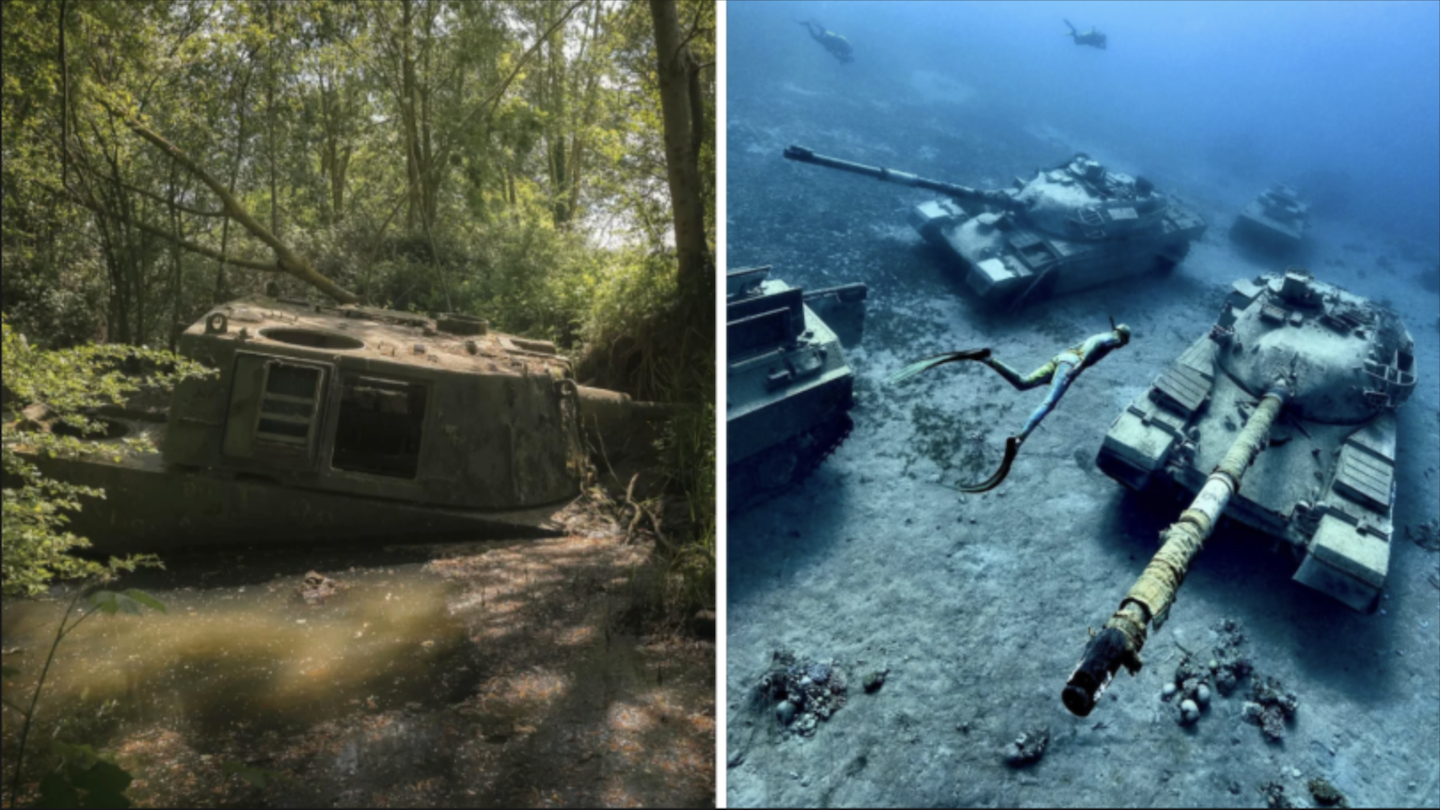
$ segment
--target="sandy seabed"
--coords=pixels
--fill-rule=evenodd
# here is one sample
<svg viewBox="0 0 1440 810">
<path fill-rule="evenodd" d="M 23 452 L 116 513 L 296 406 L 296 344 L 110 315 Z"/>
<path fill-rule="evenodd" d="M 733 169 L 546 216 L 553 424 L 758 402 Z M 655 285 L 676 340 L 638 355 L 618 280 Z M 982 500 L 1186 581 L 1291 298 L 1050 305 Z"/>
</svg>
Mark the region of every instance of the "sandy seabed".
<svg viewBox="0 0 1440 810">
<path fill-rule="evenodd" d="M 1224 524 L 1195 564 L 1164 629 L 1152 633 L 1138 677 L 1120 675 L 1090 718 L 1073 718 L 1058 699 L 1092 628 L 1103 624 L 1157 547 L 1157 535 L 1183 507 L 1130 493 L 1096 469 L 1093 460 L 1112 419 L 1213 322 L 1231 282 L 1285 267 L 1238 250 L 1226 236 L 1233 217 L 1264 181 L 1214 181 L 1202 168 L 1151 179 L 1202 213 L 1210 228 L 1176 272 L 1047 301 L 1013 317 L 982 310 L 950 260 L 909 231 L 905 214 L 925 194 L 781 160 L 786 144 L 956 182 L 998 187 L 1037 164 L 1054 164 L 1080 148 L 1128 172 L 1119 144 L 1074 143 L 1050 128 L 994 120 L 957 104 L 948 112 L 888 98 L 884 111 L 847 98 L 841 90 L 776 85 L 771 93 L 732 91 L 729 110 L 729 267 L 771 264 L 776 277 L 809 289 L 856 281 L 871 285 L 866 336 L 847 356 L 857 373 L 854 433 L 805 485 L 728 521 L 727 801 L 732 806 L 1265 806 L 1277 785 L 1294 806 L 1317 805 L 1308 783 L 1323 777 L 1357 806 L 1440 806 L 1440 582 L 1436 554 L 1406 540 L 1406 527 L 1436 519 L 1440 436 L 1440 300 L 1415 277 L 1437 271 L 1435 246 L 1418 246 L 1317 215 L 1306 265 L 1318 278 L 1392 304 L 1416 339 L 1420 385 L 1401 411 L 1395 522 L 1388 586 L 1375 615 L 1359 614 L 1291 580 L 1295 565 L 1265 537 Z M 1017 393 L 984 368 L 950 365 L 895 388 L 884 377 L 911 360 L 950 350 L 987 346 L 1023 372 L 1107 326 L 1111 316 L 1135 328 L 1135 342 L 1086 372 L 1023 450 L 1007 483 L 985 496 L 960 495 L 952 486 L 986 475 L 1043 392 Z M 1207 659 L 1225 619 L 1237 622 L 1258 675 L 1278 678 L 1300 701 L 1283 742 L 1269 742 L 1239 715 L 1251 685 L 1213 700 L 1196 725 L 1180 726 L 1176 704 L 1160 698 L 1186 649 Z M 783 727 L 755 689 L 777 651 L 835 664 L 849 676 L 848 703 L 806 738 Z M 999 752 L 1020 733 L 1047 726 L 1051 741 L 1043 759 L 1024 769 L 1005 766 Z M 883 688 L 867 694 L 860 680 L 873 671 L 888 671 Z"/>
</svg>

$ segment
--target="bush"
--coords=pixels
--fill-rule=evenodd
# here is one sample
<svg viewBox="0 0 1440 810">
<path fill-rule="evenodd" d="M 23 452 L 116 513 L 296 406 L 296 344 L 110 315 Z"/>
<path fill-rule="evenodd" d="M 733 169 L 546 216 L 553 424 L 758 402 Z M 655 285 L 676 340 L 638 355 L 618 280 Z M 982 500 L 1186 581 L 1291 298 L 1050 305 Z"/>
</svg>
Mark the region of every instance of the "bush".
<svg viewBox="0 0 1440 810">
<path fill-rule="evenodd" d="M 3 555 L 0 559 L 0 584 L 5 595 L 34 595 L 56 578 L 76 578 L 97 575 L 105 566 L 72 555 L 90 542 L 65 530 L 69 520 L 66 512 L 80 509 L 80 496 L 103 497 L 102 491 L 45 478 L 26 454 L 79 455 L 114 452 L 114 447 L 42 430 L 22 430 L 24 420 L 7 413 L 0 438 L 0 452 L 3 456 Z M 44 404 L 52 417 L 90 436 L 104 432 L 103 425 L 85 415 L 93 408 L 122 402 L 145 386 L 168 386 L 185 377 L 208 373 L 202 366 L 165 352 L 140 347 L 105 345 L 53 350 L 33 347 L 6 319 L 3 324 L 3 384 L 7 395 L 21 405 Z M 120 368 L 126 363 L 147 364 L 159 369 L 142 379 L 126 375 Z M 154 559 L 144 556 L 112 561 L 112 565 L 131 567 Z M 144 449 L 140 440 L 128 440 L 126 449 Z"/>
</svg>

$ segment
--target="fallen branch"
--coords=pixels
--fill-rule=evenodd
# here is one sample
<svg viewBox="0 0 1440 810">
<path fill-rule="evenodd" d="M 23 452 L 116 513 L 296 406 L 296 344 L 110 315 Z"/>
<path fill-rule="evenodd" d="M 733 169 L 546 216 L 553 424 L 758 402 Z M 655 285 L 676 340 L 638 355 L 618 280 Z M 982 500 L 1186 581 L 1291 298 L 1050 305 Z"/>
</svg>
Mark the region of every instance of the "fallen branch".
<svg viewBox="0 0 1440 810">
<path fill-rule="evenodd" d="M 102 98 L 97 98 L 98 103 L 115 116 L 132 132 L 159 149 L 211 189 L 222 202 L 224 214 L 244 227 L 250 234 L 270 247 L 276 255 L 275 270 L 291 275 L 315 287 L 340 303 L 357 303 L 358 297 L 318 272 L 304 259 L 293 252 L 289 247 L 254 218 L 220 181 L 214 177 L 185 152 L 145 125 L 128 112 Z M 203 254 L 217 259 L 221 255 L 211 251 Z M 171 240 L 180 243 L 176 236 Z"/>
</svg>

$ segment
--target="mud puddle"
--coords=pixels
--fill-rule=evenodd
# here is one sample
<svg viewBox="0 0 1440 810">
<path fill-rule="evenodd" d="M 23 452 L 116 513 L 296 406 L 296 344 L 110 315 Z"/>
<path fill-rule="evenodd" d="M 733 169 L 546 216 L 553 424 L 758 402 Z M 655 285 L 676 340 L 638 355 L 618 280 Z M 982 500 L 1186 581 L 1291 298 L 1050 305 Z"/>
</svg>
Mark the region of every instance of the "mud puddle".
<svg viewBox="0 0 1440 810">
<path fill-rule="evenodd" d="M 168 613 L 92 618 L 61 644 L 39 710 L 27 782 L 36 782 L 48 763 L 48 739 L 88 743 L 115 753 L 136 778 L 129 795 L 141 806 L 224 806 L 707 805 L 714 799 L 714 645 L 684 640 L 642 638 L 636 625 L 621 620 L 644 595 L 648 548 L 627 542 L 609 521 L 591 519 L 567 537 L 550 540 L 274 552 L 235 551 L 167 558 L 168 571 L 139 574 L 118 587 L 140 587 L 166 603 Z M 24 673 L 5 688 L 6 699 L 27 701 L 68 597 L 59 592 L 54 599 L 6 604 L 3 615 L 5 664 Z M 5 774 L 10 774 L 19 722 L 5 713 Z M 313 571 L 330 583 L 317 590 L 304 582 Z"/>
</svg>

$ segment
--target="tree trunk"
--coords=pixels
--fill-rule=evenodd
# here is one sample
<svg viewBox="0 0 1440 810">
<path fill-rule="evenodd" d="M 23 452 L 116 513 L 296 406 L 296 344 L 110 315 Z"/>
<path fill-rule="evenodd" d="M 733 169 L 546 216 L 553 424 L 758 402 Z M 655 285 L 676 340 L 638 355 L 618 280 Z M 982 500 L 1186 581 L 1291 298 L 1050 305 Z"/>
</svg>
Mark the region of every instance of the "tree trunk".
<svg viewBox="0 0 1440 810">
<path fill-rule="evenodd" d="M 266 8 L 266 13 L 270 39 L 266 46 L 267 55 L 266 68 L 267 79 L 266 88 L 266 104 L 269 186 L 270 193 L 271 223 L 270 231 L 278 238 L 281 234 L 279 223 L 279 213 L 276 168 L 275 162 L 276 158 L 274 96 L 275 75 L 274 68 L 274 45 L 276 38 L 274 20 L 274 0 L 268 0 Z"/>
<path fill-rule="evenodd" d="M 675 0 L 650 0 L 658 61 L 658 74 L 663 116 L 667 172 L 672 201 L 674 231 L 679 263 L 678 278 L 681 295 L 694 300 L 713 295 L 713 279 L 704 225 L 705 210 L 704 185 L 699 168 L 699 145 L 703 137 L 704 122 L 695 120 L 694 111 L 701 108 L 700 99 L 692 97 L 698 90 L 697 76 L 700 67 L 682 40 Z"/>
<path fill-rule="evenodd" d="M 223 210 L 251 234 L 271 248 L 277 258 L 274 266 L 260 266 L 255 263 L 230 260 L 230 264 L 287 273 L 315 287 L 341 303 L 356 303 L 357 297 L 317 271 L 304 259 L 295 253 L 262 224 L 212 175 L 197 163 L 186 153 L 125 112 L 101 99 L 97 100 L 110 111 L 121 118 L 125 126 L 140 137 L 158 148 L 208 187 L 223 202 Z M 127 226 L 134 225 L 154 234 L 173 241 L 179 237 L 140 223 L 132 216 L 124 215 L 123 220 Z M 181 243 L 187 249 L 214 257 L 219 254 L 188 243 Z M 117 216 L 92 202 L 87 204 L 104 215 Z"/>
</svg>

